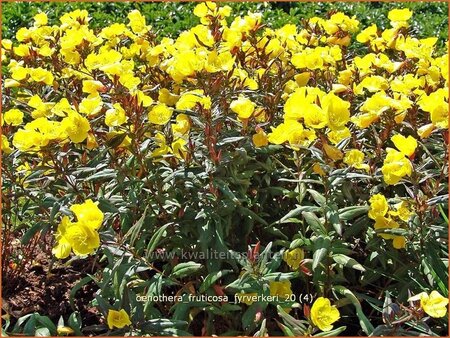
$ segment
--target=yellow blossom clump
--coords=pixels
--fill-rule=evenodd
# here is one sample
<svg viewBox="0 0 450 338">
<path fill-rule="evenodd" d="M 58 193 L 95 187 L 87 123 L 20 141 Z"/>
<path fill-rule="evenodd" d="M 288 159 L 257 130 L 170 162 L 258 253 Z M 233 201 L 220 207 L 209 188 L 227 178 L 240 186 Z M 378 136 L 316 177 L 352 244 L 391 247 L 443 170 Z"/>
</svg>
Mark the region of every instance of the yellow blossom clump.
<svg viewBox="0 0 450 338">
<path fill-rule="evenodd" d="M 412 170 L 412 165 L 409 159 L 407 159 L 403 153 L 391 148 L 387 148 L 387 155 L 384 161 L 382 168 L 383 177 L 386 184 L 390 185 L 394 185 L 400 182 L 401 179 L 406 176 L 411 176 Z"/>
<path fill-rule="evenodd" d="M 100 238 L 97 231 L 102 224 L 104 215 L 98 207 L 92 200 L 88 199 L 84 203 L 72 205 L 70 209 L 75 215 L 78 221 L 72 222 L 67 215 L 63 217 L 58 227 L 56 235 L 57 245 L 53 248 L 52 252 L 58 259 L 63 259 L 69 256 L 71 251 L 73 251 L 75 255 L 81 256 L 91 254 L 100 246 Z"/>
</svg>

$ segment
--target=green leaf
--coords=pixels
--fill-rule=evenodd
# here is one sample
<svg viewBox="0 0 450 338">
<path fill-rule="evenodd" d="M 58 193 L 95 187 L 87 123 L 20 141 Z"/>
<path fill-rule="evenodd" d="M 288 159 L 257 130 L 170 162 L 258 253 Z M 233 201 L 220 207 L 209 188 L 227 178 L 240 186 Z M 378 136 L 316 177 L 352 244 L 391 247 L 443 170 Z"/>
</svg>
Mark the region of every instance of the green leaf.
<svg viewBox="0 0 450 338">
<path fill-rule="evenodd" d="M 68 324 L 74 331 L 77 336 L 83 336 L 82 331 L 81 333 L 82 321 L 79 312 L 75 311 L 70 315 L 68 320 Z"/>
<path fill-rule="evenodd" d="M 54 323 L 46 316 L 42 316 L 38 314 L 36 314 L 36 318 L 37 322 L 43 325 L 49 331 L 50 335 L 51 335 L 55 336 L 57 333 L 56 327 Z M 34 334 L 38 335 L 37 333 Z M 44 332 L 43 330 L 42 332 Z"/>
<path fill-rule="evenodd" d="M 234 271 L 232 270 L 222 270 L 220 271 L 211 273 L 207 275 L 205 279 L 200 286 L 200 287 L 199 291 L 202 293 L 206 291 L 208 289 L 218 280 L 224 276 Z"/>
<path fill-rule="evenodd" d="M 252 304 L 251 304 L 242 316 L 242 324 L 245 330 L 249 330 L 255 326 L 255 317 L 258 312 L 263 312 L 266 307 L 267 307 L 268 303 L 266 302 L 256 302 Z"/>
<path fill-rule="evenodd" d="M 361 271 L 365 271 L 365 268 L 359 263 L 354 259 L 345 255 L 341 254 L 334 254 L 332 257 L 335 262 L 342 265 Z"/>
<path fill-rule="evenodd" d="M 292 331 L 290 328 L 276 320 L 277 324 L 283 332 L 285 336 L 294 337 L 296 336 Z"/>
<path fill-rule="evenodd" d="M 76 284 L 75 284 L 71 290 L 69 295 L 69 299 L 72 310 L 76 310 L 74 299 L 77 292 L 85 285 L 91 281 L 92 281 L 92 278 L 88 276 L 87 276 L 82 279 Z"/>
<path fill-rule="evenodd" d="M 238 208 L 239 213 L 243 215 L 248 216 L 257 221 L 261 224 L 265 226 L 269 225 L 268 224 L 265 220 L 258 215 L 256 213 L 249 209 L 241 206 L 242 205 L 238 205 L 237 210 Z"/>
<path fill-rule="evenodd" d="M 143 214 L 135 224 L 128 230 L 124 236 L 124 240 L 130 238 L 130 245 L 133 246 L 138 237 L 141 233 L 142 225 L 143 227 L 144 223 L 148 207 L 146 207 Z"/>
<path fill-rule="evenodd" d="M 327 232 L 325 228 L 319 219 L 316 215 L 310 212 L 302 212 L 302 214 L 305 220 L 309 225 L 314 232 L 318 235 L 327 235 Z"/>
<path fill-rule="evenodd" d="M 359 216 L 367 213 L 369 209 L 369 206 L 353 206 L 349 207 L 343 208 L 339 210 L 339 218 L 344 221 L 348 221 L 353 219 Z"/>
<path fill-rule="evenodd" d="M 117 177 L 117 173 L 116 170 L 112 169 L 105 169 L 92 175 L 86 178 L 85 181 L 92 181 L 109 180 L 113 179 Z"/>
<path fill-rule="evenodd" d="M 201 269 L 202 269 L 202 264 L 191 261 L 189 262 L 183 263 L 179 263 L 178 265 L 174 267 L 171 275 L 169 276 L 177 278 L 182 278 L 188 276 L 197 272 Z"/>
<path fill-rule="evenodd" d="M 263 320 L 260 327 L 258 331 L 255 332 L 254 337 L 263 337 L 268 335 L 268 332 L 266 326 L 266 319 L 263 319 Z"/>
<path fill-rule="evenodd" d="M 140 329 L 146 331 L 155 332 L 159 332 L 166 329 L 171 328 L 187 328 L 188 323 L 186 321 L 178 320 L 172 320 L 160 318 L 156 319 L 147 320 L 140 325 Z"/>
<path fill-rule="evenodd" d="M 36 329 L 36 317 L 37 313 L 35 313 L 31 315 L 24 326 L 23 333 L 27 335 L 34 336 Z"/>
<path fill-rule="evenodd" d="M 342 326 L 333 330 L 325 332 L 320 332 L 312 336 L 321 337 L 327 336 L 332 337 L 336 337 L 341 333 L 346 330 L 346 326 Z"/>
<path fill-rule="evenodd" d="M 123 142 L 127 135 L 126 133 L 122 133 L 114 136 L 109 140 L 106 143 L 107 147 L 111 148 L 115 148 L 118 146 Z"/>
<path fill-rule="evenodd" d="M 359 301 L 355 295 L 348 289 L 343 286 L 333 286 L 332 289 L 337 292 L 341 294 L 351 301 L 351 302 L 355 307 L 357 315 L 358 316 L 361 327 L 363 330 L 367 335 L 371 335 L 374 330 L 373 326 L 363 312 L 362 309 L 361 305 Z"/>
<path fill-rule="evenodd" d="M 278 221 L 272 223 L 271 225 L 289 223 L 291 223 L 291 219 L 293 219 L 304 212 L 314 212 L 320 210 L 320 208 L 315 206 L 301 206 L 297 205 L 295 209 L 291 210 L 284 216 Z"/>
<path fill-rule="evenodd" d="M 52 336 L 49 329 L 45 327 L 41 327 L 41 328 L 36 329 L 34 335 L 34 336 L 38 337 L 43 336 L 49 337 L 47 336 Z"/>
<path fill-rule="evenodd" d="M 329 223 L 331 223 L 336 232 L 341 236 L 342 236 L 342 226 L 337 209 L 337 205 L 333 204 L 332 205 L 328 205 L 325 207 L 326 213 L 326 219 L 327 219 Z"/>
<path fill-rule="evenodd" d="M 324 196 L 318 192 L 312 189 L 307 189 L 307 190 L 313 198 L 316 203 L 320 206 L 322 207 L 326 205 L 326 200 L 325 196 Z"/>
<path fill-rule="evenodd" d="M 329 238 L 327 237 L 320 237 L 315 241 L 314 246 L 314 252 L 313 257 L 312 270 L 315 270 L 323 259 L 326 257 L 330 247 L 331 242 Z"/>
<path fill-rule="evenodd" d="M 43 228 L 44 224 L 40 222 L 35 223 L 30 229 L 28 229 L 21 239 L 21 243 L 24 245 L 28 244 L 28 243 L 33 237 L 33 236 Z"/>
<path fill-rule="evenodd" d="M 166 229 L 171 225 L 173 225 L 173 223 L 168 223 L 164 225 L 155 232 L 151 238 L 147 247 L 147 259 L 149 258 L 151 253 L 155 250 L 161 239 L 166 233 Z"/>
<path fill-rule="evenodd" d="M 280 305 L 277 305 L 277 311 L 279 315 L 283 320 L 283 321 L 292 333 L 296 336 L 304 336 L 306 335 L 307 327 L 307 321 L 297 319 L 288 314 Z"/>
</svg>

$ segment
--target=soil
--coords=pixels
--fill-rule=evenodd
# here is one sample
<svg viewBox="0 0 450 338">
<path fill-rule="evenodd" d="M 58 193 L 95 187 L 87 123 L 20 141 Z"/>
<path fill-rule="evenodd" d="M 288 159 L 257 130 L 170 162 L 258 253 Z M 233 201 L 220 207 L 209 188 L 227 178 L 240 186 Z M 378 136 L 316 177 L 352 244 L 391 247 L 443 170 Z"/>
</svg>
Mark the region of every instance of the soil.
<svg viewBox="0 0 450 338">
<path fill-rule="evenodd" d="M 30 313 L 37 312 L 41 315 L 47 316 L 56 324 L 62 315 L 66 323 L 68 318 L 74 311 L 71 307 L 69 298 L 72 288 L 89 273 L 93 273 L 92 268 L 95 263 L 93 257 L 74 261 L 70 266 L 64 267 L 61 263 L 55 264 L 49 273 L 50 264 L 49 260 L 50 255 L 43 252 L 38 252 L 32 266 L 25 266 L 23 271 L 18 275 L 3 275 L 2 282 L 2 314 L 8 313 L 11 320 L 11 329 L 19 318 Z M 97 309 L 89 304 L 98 288 L 94 282 L 89 282 L 79 290 L 74 298 L 75 307 L 80 313 L 84 327 L 101 324 L 101 317 Z"/>
</svg>

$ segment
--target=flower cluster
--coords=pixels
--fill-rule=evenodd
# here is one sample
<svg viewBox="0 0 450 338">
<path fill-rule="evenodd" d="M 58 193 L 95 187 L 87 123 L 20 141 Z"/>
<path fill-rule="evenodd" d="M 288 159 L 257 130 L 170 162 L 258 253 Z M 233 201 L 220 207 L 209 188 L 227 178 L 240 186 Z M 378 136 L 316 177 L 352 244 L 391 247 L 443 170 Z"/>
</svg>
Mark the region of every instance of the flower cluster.
<svg viewBox="0 0 450 338">
<path fill-rule="evenodd" d="M 60 259 L 68 257 L 71 251 L 80 256 L 91 254 L 100 246 L 100 238 L 97 230 L 99 229 L 102 224 L 104 216 L 96 203 L 89 199 L 84 202 L 85 203 L 72 205 L 70 209 L 75 214 L 77 221 L 73 223 L 67 215 L 63 217 L 58 227 L 56 235 L 57 244 L 52 251 L 55 256 Z"/>
<path fill-rule="evenodd" d="M 377 230 L 392 229 L 398 229 L 402 223 L 406 226 L 406 223 L 413 214 L 408 205 L 408 201 L 402 201 L 394 205 L 394 208 L 390 208 L 385 196 L 381 194 L 376 194 L 371 197 L 369 201 L 370 203 L 370 207 L 368 217 L 375 220 L 374 228 Z M 404 236 L 391 234 L 381 232 L 377 234 L 384 239 L 392 239 L 394 248 L 399 249 L 404 248 L 406 244 L 406 240 Z"/>
</svg>

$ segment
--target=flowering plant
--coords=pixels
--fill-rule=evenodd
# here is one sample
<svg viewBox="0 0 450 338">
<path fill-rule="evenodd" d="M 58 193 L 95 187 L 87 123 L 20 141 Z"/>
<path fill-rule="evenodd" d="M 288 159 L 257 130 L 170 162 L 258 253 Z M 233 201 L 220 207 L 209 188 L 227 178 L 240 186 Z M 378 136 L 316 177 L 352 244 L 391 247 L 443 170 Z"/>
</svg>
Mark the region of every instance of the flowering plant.
<svg viewBox="0 0 450 338">
<path fill-rule="evenodd" d="M 291 335 L 335 335 L 345 332 L 385 335 L 442 331 L 447 303 L 433 293 L 394 312 L 391 297 L 384 307 L 382 297 L 386 294 L 394 296 L 399 304 L 408 302 L 407 288 L 416 293 L 437 289 L 447 296 L 447 270 L 443 261 L 446 227 L 448 116 L 448 55 L 435 54 L 436 38 L 418 39 L 411 34 L 409 21 L 413 13 L 407 9 L 389 11 L 390 28 L 362 27 L 358 19 L 339 12 L 274 29 L 265 25 L 260 12 L 232 18 L 231 7 L 209 2 L 197 4 L 193 13 L 201 22 L 174 39 L 158 35 L 138 10 L 130 11 L 127 23 L 114 23 L 97 31 L 90 28 L 88 11 L 78 10 L 63 14 L 60 25 L 49 26 L 46 13 L 37 13 L 31 26 L 18 29 L 15 41 L 2 40 L 2 61 L 6 68 L 3 84 L 2 150 L 5 224 L 4 245 L 13 236 L 11 222 L 16 216 L 25 223 L 37 223 L 25 233 L 23 242 L 50 238 L 47 253 L 54 256 L 55 265 L 95 256 L 99 263 L 83 283 L 93 281 L 98 288 L 92 303 L 97 309 L 103 333 L 145 335 L 282 334 Z M 171 303 L 154 300 L 165 293 L 176 296 Z M 15 255 L 2 245 L 8 261 Z M 435 318 L 429 327 L 424 312 Z M 143 303 L 137 300 L 144 296 L 153 300 Z M 220 260 L 207 255 L 220 252 Z M 197 302 L 192 295 L 206 296 Z M 439 310 L 429 310 L 437 302 Z M 312 296 L 305 302 L 303 294 Z"/>
</svg>

